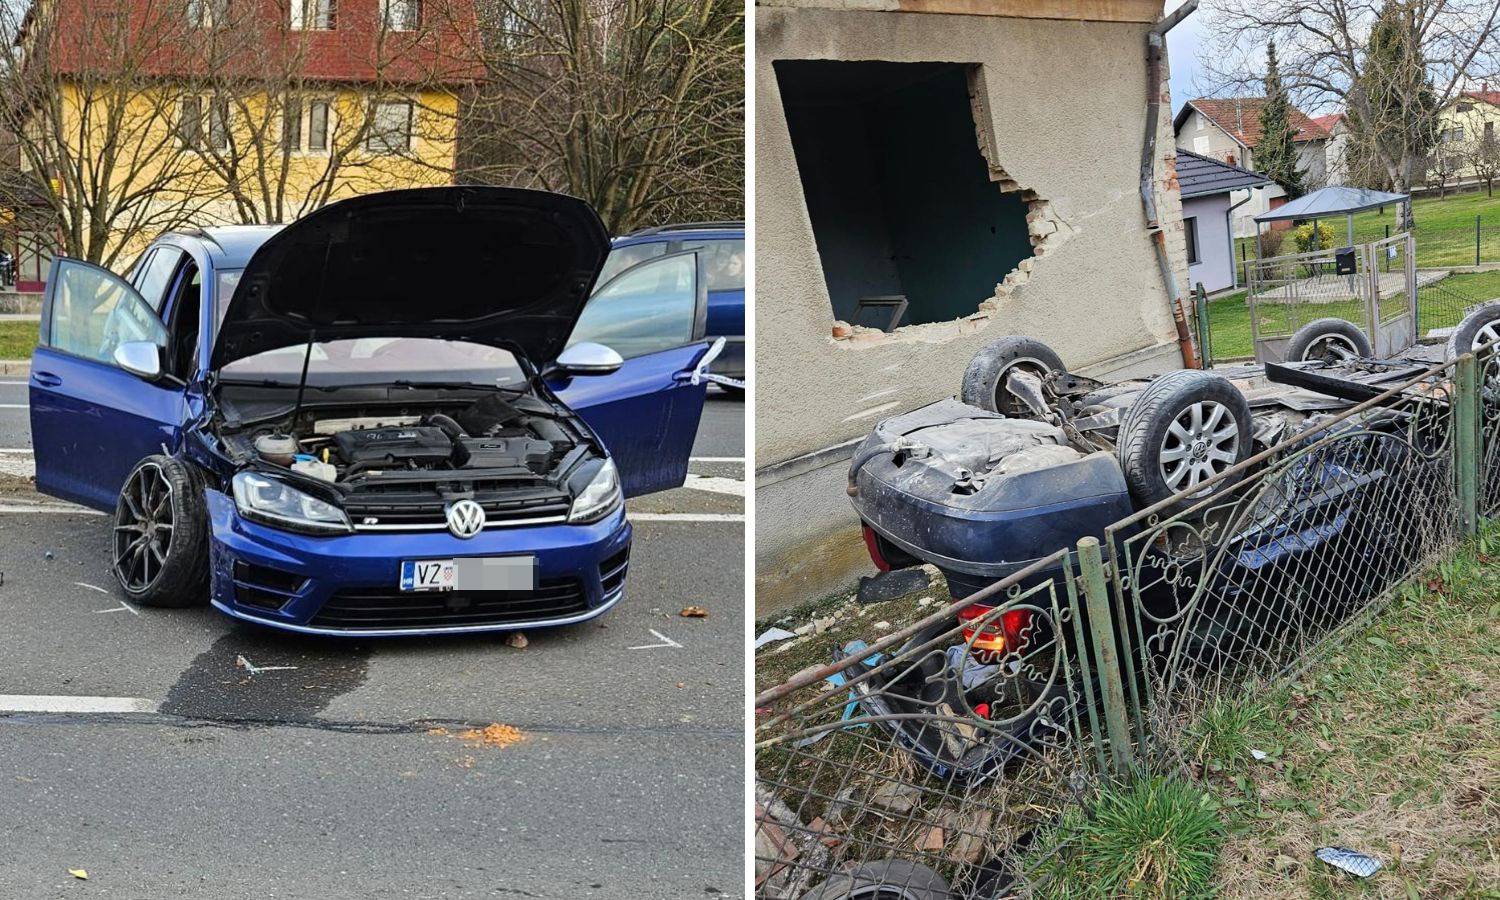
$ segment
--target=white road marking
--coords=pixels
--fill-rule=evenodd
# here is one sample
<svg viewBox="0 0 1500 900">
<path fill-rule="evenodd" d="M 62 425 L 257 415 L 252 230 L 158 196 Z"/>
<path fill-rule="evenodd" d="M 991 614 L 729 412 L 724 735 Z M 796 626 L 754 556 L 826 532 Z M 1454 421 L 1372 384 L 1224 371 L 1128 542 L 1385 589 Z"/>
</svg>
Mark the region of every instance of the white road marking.
<svg viewBox="0 0 1500 900">
<path fill-rule="evenodd" d="M 29 404 L 6 404 L 0 403 L 0 409 L 29 409 Z"/>
<path fill-rule="evenodd" d="M 256 666 L 248 660 L 242 655 L 237 656 L 236 665 L 245 669 L 252 675 L 258 674 L 262 672 L 288 670 L 295 670 L 299 667 L 293 666 Z"/>
<path fill-rule="evenodd" d="M 0 713 L 28 712 L 33 713 L 112 713 L 157 712 L 159 704 L 154 701 L 140 698 L 115 697 L 26 695 L 0 695 Z"/>
<path fill-rule="evenodd" d="M 35 473 L 35 463 L 30 457 L 21 457 L 17 455 L 0 456 L 0 474 L 5 474 L 14 477 L 33 477 Z"/>
<path fill-rule="evenodd" d="M 123 611 L 127 611 L 137 616 L 140 615 L 139 611 L 121 599 L 119 607 L 100 610 L 94 610 L 95 614 L 112 613 Z"/>
<path fill-rule="evenodd" d="M 702 476 L 689 473 L 686 477 L 684 487 L 688 489 L 745 497 L 745 482 L 742 480 L 711 476 Z"/>
<path fill-rule="evenodd" d="M 32 455 L 34 451 L 30 448 L 0 448 L 0 454 L 13 454 Z"/>
<path fill-rule="evenodd" d="M 628 518 L 633 521 L 649 522 L 653 521 L 666 522 L 745 522 L 745 515 L 741 513 L 732 514 L 718 513 L 646 513 L 628 513 Z"/>
<path fill-rule="evenodd" d="M 864 402 L 899 392 L 900 388 L 891 388 L 872 393 L 860 398 L 858 402 Z"/>
<path fill-rule="evenodd" d="M 59 503 L 55 504 L 24 504 L 0 502 L 0 515 L 7 514 L 56 514 L 105 516 L 106 513 L 70 504 Z"/>
<path fill-rule="evenodd" d="M 844 422 L 850 422 L 856 420 L 870 417 L 900 405 L 900 401 L 894 401 L 892 402 L 878 405 L 861 411 L 846 417 L 840 421 Z"/>
<path fill-rule="evenodd" d="M 715 463 L 735 463 L 744 464 L 746 461 L 745 457 L 690 457 L 690 462 Z"/>
<path fill-rule="evenodd" d="M 648 629 L 661 643 L 636 646 L 628 648 L 630 650 L 637 650 L 661 648 L 682 648 L 682 645 L 665 636 L 655 629 Z"/>
<path fill-rule="evenodd" d="M 86 588 L 95 591 L 106 594 L 110 593 L 107 589 L 90 584 L 81 582 L 73 582 L 74 585 Z"/>
</svg>

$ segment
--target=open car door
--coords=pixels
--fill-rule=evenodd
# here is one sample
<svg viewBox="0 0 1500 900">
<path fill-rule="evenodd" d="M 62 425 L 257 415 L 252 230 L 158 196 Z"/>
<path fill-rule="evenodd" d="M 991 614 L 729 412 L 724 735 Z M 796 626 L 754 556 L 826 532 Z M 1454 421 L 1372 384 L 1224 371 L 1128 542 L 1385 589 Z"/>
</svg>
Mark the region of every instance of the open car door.
<svg viewBox="0 0 1500 900">
<path fill-rule="evenodd" d="M 571 333 L 568 343 L 595 342 L 615 350 L 625 360 L 621 368 L 611 375 L 566 378 L 554 375 L 548 386 L 599 434 L 618 468 L 624 493 L 627 498 L 683 485 L 707 390 L 701 373 L 707 368 L 709 345 L 704 339 L 707 306 L 706 285 L 699 252 L 688 251 L 651 259 L 624 270 L 594 291 Z"/>
<path fill-rule="evenodd" d="M 124 479 L 142 458 L 177 445 L 186 389 L 180 380 L 149 373 L 151 361 L 160 372 L 160 353 L 167 343 L 167 331 L 154 311 L 129 283 L 103 268 L 73 259 L 57 258 L 52 265 L 43 306 L 38 345 L 32 357 L 29 387 L 31 430 L 36 462 L 36 480 L 39 491 L 101 510 L 113 510 Z M 140 374 L 125 369 L 126 361 L 143 367 Z M 147 351 L 146 358 L 131 355 L 130 350 Z M 155 346 L 155 359 L 151 359 L 147 346 Z"/>
</svg>

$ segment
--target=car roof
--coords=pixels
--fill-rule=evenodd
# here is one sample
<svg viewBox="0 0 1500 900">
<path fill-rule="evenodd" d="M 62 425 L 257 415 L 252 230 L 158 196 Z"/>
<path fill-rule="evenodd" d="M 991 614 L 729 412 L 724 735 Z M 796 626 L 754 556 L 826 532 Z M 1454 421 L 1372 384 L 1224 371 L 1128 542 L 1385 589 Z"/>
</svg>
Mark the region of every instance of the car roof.
<svg viewBox="0 0 1500 900">
<path fill-rule="evenodd" d="M 662 225 L 635 231 L 615 238 L 612 243 L 616 246 L 621 246 L 655 240 L 666 240 L 690 238 L 717 239 L 743 239 L 745 230 L 744 223 L 740 221 L 725 221 L 721 222 L 686 223 Z"/>
<path fill-rule="evenodd" d="M 257 249 L 268 239 L 282 229 L 283 225 L 230 225 L 188 229 L 169 233 L 163 237 L 174 237 L 199 243 L 208 252 L 215 268 L 231 269 L 244 267 Z"/>
</svg>

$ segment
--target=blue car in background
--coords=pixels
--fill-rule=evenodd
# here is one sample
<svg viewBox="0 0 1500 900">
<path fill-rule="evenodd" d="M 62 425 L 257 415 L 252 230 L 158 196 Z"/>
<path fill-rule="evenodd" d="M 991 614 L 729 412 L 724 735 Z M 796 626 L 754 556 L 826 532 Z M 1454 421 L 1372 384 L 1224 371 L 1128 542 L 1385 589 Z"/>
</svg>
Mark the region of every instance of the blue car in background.
<svg viewBox="0 0 1500 900">
<path fill-rule="evenodd" d="M 54 261 L 30 377 L 31 422 L 40 491 L 113 514 L 112 569 L 128 599 L 148 605 L 184 606 L 208 600 L 233 617 L 291 631 L 362 636 L 501 630 L 578 622 L 601 614 L 622 598 L 632 538 L 623 499 L 683 484 L 717 342 L 705 341 L 708 306 L 703 254 L 693 248 L 659 255 L 599 278 L 610 245 L 598 216 L 581 200 L 545 192 L 502 188 L 445 187 L 374 194 L 335 203 L 287 227 L 228 227 L 162 235 L 124 278 L 76 259 Z"/>
<path fill-rule="evenodd" d="M 704 256 L 708 295 L 708 311 L 705 335 L 711 339 L 721 337 L 726 340 L 726 347 L 710 370 L 743 382 L 747 372 L 745 356 L 745 231 L 743 221 L 668 225 L 644 229 L 614 239 L 602 278 L 607 278 L 643 261 L 689 250 L 697 250 Z M 732 395 L 743 396 L 742 388 L 724 387 Z"/>
</svg>

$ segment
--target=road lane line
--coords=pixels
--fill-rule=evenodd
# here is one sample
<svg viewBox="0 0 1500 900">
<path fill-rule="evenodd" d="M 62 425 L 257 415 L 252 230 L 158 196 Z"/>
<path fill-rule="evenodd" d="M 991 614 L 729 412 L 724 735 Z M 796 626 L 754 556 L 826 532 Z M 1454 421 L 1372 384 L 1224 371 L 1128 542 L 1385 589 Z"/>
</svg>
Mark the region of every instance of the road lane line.
<svg viewBox="0 0 1500 900">
<path fill-rule="evenodd" d="M 690 457 L 690 462 L 717 463 L 738 463 L 742 464 L 746 461 L 744 457 Z"/>
<path fill-rule="evenodd" d="M 107 513 L 69 504 L 17 504 L 0 502 L 0 514 L 55 514 L 105 516 Z"/>
<path fill-rule="evenodd" d="M 633 521 L 688 522 L 745 522 L 745 517 L 744 513 L 732 514 L 706 513 L 643 513 L 627 513 L 628 518 Z"/>
<path fill-rule="evenodd" d="M 742 480 L 711 476 L 702 476 L 690 473 L 686 477 L 684 487 L 688 489 L 745 497 L 745 482 Z"/>
<path fill-rule="evenodd" d="M 0 409 L 29 409 L 29 404 L 6 404 L 0 403 Z"/>
<path fill-rule="evenodd" d="M 33 695 L 0 695 L 0 713 L 153 713 L 159 710 L 158 702 L 140 698 L 115 697 Z"/>
</svg>

